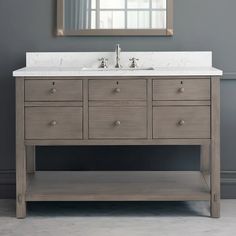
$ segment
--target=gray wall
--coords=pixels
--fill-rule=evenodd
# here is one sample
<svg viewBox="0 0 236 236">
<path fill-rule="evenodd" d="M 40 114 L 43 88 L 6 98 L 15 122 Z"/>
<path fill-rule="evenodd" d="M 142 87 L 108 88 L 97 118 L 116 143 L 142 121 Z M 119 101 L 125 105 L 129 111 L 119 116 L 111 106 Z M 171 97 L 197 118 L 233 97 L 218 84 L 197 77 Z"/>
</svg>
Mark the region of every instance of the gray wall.
<svg viewBox="0 0 236 236">
<path fill-rule="evenodd" d="M 224 70 L 227 78 L 236 79 L 236 62 L 235 58 L 236 50 L 236 35 L 235 26 L 236 18 L 235 14 L 236 0 L 175 0 L 174 37 L 167 38 L 163 37 L 63 37 L 55 37 L 56 0 L 8 0 L 0 2 L 0 109 L 1 113 L 0 118 L 0 197 L 12 197 L 14 189 L 14 171 L 15 165 L 14 154 L 15 118 L 14 111 L 15 107 L 14 100 L 14 81 L 11 75 L 12 71 L 25 65 L 25 51 L 114 51 L 114 46 L 118 41 L 124 50 L 170 51 L 175 50 L 212 50 L 214 57 L 214 65 Z M 199 167 L 198 159 L 199 147 L 173 147 L 169 149 L 165 147 L 129 147 L 106 147 L 102 148 L 92 147 L 69 147 L 56 149 L 55 147 L 49 148 L 41 147 L 37 149 L 37 164 L 39 169 L 84 169 L 150 169 L 154 170 L 165 169 L 195 169 Z M 234 157 L 236 150 L 234 143 L 236 139 L 236 97 L 235 93 L 236 85 L 236 80 L 224 80 L 221 84 L 222 108 L 222 172 L 223 192 L 225 197 L 236 196 L 234 191 L 236 182 L 236 161 Z"/>
</svg>

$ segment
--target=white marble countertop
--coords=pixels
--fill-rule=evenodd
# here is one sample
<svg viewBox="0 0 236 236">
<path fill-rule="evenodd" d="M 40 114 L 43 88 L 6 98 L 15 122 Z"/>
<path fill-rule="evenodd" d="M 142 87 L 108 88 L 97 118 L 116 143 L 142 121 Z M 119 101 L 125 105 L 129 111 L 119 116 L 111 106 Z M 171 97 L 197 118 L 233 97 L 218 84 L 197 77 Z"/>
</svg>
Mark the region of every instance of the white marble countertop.
<svg viewBox="0 0 236 236">
<path fill-rule="evenodd" d="M 151 67 L 155 70 L 123 70 L 114 70 L 115 60 L 115 52 L 51 52 L 39 53 L 35 52 L 30 53 L 26 53 L 26 67 L 13 72 L 13 77 L 83 77 L 96 76 L 101 77 L 122 76 L 126 77 L 131 76 L 141 77 L 168 76 L 222 76 L 223 72 L 222 71 L 212 67 L 212 52 L 156 52 L 121 52 L 120 64 L 129 69 L 130 63 L 130 58 L 134 57 L 139 59 L 138 64 L 140 68 L 146 68 Z M 107 58 L 108 62 L 108 67 L 113 70 L 104 70 L 98 69 L 100 62 L 97 60 L 102 57 Z M 85 71 L 84 68 L 93 68 Z"/>
<path fill-rule="evenodd" d="M 24 68 L 14 71 L 13 74 L 14 77 L 49 77 L 60 76 L 66 77 L 70 77 L 101 76 L 147 76 L 164 76 L 162 77 L 169 76 L 222 76 L 224 72 L 220 70 L 213 67 L 164 67 L 154 68 L 154 70 L 109 70 L 105 71 L 101 70 L 83 70 L 83 68 L 69 67 L 24 67 Z"/>
</svg>

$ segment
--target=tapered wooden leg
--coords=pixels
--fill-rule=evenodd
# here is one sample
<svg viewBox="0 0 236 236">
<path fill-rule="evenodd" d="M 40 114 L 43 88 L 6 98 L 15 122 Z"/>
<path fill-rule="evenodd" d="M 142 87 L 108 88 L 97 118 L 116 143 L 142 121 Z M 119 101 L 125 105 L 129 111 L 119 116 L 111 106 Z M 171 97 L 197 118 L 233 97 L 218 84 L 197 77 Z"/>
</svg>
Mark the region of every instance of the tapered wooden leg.
<svg viewBox="0 0 236 236">
<path fill-rule="evenodd" d="M 24 78 L 16 78 L 16 214 L 17 218 L 22 218 L 26 217 L 26 203 L 25 199 L 26 187 L 26 152 L 24 142 Z"/>
<path fill-rule="evenodd" d="M 34 173 L 35 171 L 36 166 L 35 163 L 35 146 L 26 146 L 26 159 L 27 173 Z"/>
<path fill-rule="evenodd" d="M 25 218 L 26 216 L 26 203 L 25 199 L 26 185 L 26 157 L 25 150 L 24 146 L 17 145 L 16 156 L 16 214 L 17 218 Z"/>
<path fill-rule="evenodd" d="M 211 163 L 211 216 L 216 218 L 220 217 L 220 95 L 219 97 L 220 91 L 220 79 L 218 78 L 212 78 L 211 81 L 211 88 L 212 92 L 211 97 L 212 102 L 211 109 Z"/>
<path fill-rule="evenodd" d="M 219 154 L 219 149 L 215 143 L 213 142 L 211 146 L 211 161 L 212 159 L 211 166 L 211 216 L 215 218 L 219 218 L 220 216 L 220 173 Z"/>
</svg>

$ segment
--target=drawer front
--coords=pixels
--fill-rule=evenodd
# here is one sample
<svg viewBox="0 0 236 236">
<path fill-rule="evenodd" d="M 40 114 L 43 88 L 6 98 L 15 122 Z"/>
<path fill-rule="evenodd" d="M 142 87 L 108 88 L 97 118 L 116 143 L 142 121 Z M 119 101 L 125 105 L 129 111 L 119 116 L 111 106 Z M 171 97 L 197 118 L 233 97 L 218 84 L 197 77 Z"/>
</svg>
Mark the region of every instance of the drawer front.
<svg viewBox="0 0 236 236">
<path fill-rule="evenodd" d="M 206 106 L 197 106 L 191 107 L 185 106 L 174 107 L 168 106 L 170 107 L 153 107 L 153 134 L 154 138 L 196 138 L 210 138 L 210 107 Z"/>
<path fill-rule="evenodd" d="M 78 107 L 25 107 L 25 138 L 28 139 L 82 139 L 82 108 Z"/>
<path fill-rule="evenodd" d="M 153 83 L 153 100 L 210 100 L 210 79 L 165 79 L 161 80 L 154 80 Z"/>
<path fill-rule="evenodd" d="M 127 108 L 121 107 L 89 107 L 89 138 L 92 139 L 124 139 L 133 138 L 131 139 L 147 138 L 147 128 L 146 107 L 125 107 Z"/>
<path fill-rule="evenodd" d="M 92 100 L 146 100 L 146 80 L 90 80 L 89 83 L 89 99 Z"/>
<path fill-rule="evenodd" d="M 81 101 L 82 99 L 82 81 L 80 80 L 71 80 L 67 79 L 69 80 L 26 80 L 25 83 L 25 100 L 28 101 Z"/>
</svg>

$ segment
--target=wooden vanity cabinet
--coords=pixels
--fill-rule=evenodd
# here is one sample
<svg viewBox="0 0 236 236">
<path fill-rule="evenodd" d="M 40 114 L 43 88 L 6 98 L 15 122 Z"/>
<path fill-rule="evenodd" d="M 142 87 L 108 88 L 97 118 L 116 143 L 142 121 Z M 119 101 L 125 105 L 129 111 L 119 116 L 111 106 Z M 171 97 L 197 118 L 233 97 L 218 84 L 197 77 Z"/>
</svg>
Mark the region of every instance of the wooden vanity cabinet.
<svg viewBox="0 0 236 236">
<path fill-rule="evenodd" d="M 69 139 L 82 139 L 83 135 L 82 129 L 82 125 L 83 109 L 80 107 L 25 107 L 25 139 L 29 140 L 40 139 L 38 140 L 47 139 L 53 139 L 57 140 L 64 139 L 68 140 Z"/>
<path fill-rule="evenodd" d="M 212 217 L 219 217 L 220 213 L 220 127 L 219 77 L 191 77 L 175 77 L 57 77 L 22 77 L 16 78 L 16 165 L 17 187 L 17 218 L 24 218 L 26 214 L 26 203 L 32 201 L 164 201 L 174 201 L 205 200 L 210 202 Z M 158 172 L 148 171 L 140 172 L 136 171 L 132 172 L 46 172 L 37 171 L 35 167 L 35 147 L 39 145 L 49 146 L 72 145 L 184 145 L 201 145 L 200 171 L 174 171 Z"/>
</svg>

